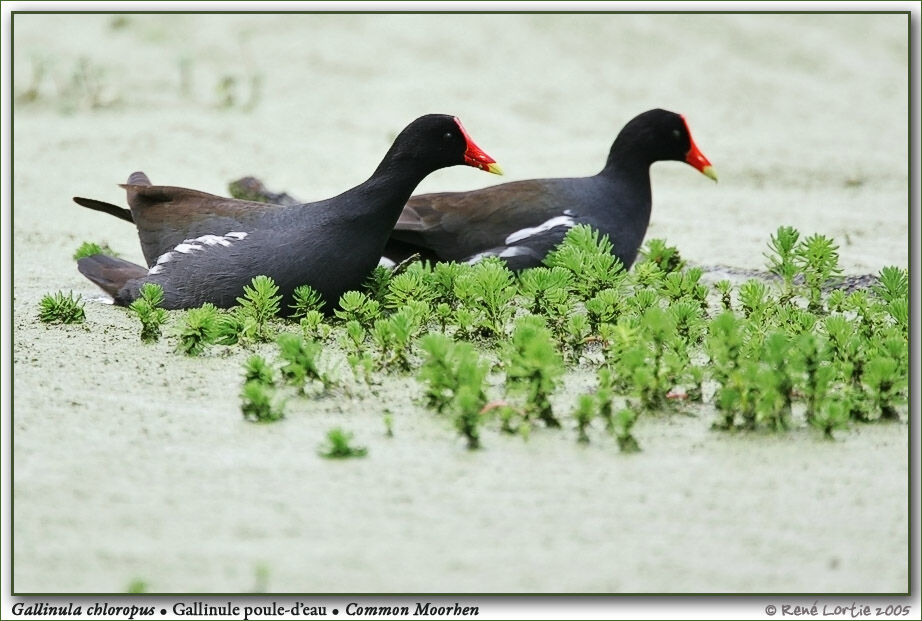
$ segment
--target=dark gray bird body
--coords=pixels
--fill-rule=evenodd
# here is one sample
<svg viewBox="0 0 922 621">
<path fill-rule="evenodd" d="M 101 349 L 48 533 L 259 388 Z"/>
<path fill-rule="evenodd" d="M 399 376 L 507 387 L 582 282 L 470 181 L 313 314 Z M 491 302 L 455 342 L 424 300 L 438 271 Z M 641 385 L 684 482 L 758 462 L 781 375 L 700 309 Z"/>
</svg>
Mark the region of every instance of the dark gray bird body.
<svg viewBox="0 0 922 621">
<path fill-rule="evenodd" d="M 185 188 L 151 185 L 145 174 L 134 172 L 125 186 L 131 211 L 90 199 L 74 198 L 77 203 L 136 223 L 148 268 L 99 254 L 79 260 L 79 271 L 112 295 L 116 303 L 126 306 L 139 296 L 140 287 L 149 281 L 164 288 L 164 309 L 187 308 L 210 302 L 220 307 L 231 307 L 255 275 L 265 275 L 274 279 L 287 304 L 295 287 L 308 284 L 321 293 L 330 312 L 344 291 L 357 289 L 378 262 L 392 229 L 412 191 L 427 174 L 449 165 L 466 164 L 493 172 L 499 169 L 469 138 L 457 119 L 444 115 L 428 115 L 414 121 L 402 131 L 372 176 L 365 182 L 337 196 L 313 203 L 284 207 L 225 198 Z"/>
</svg>

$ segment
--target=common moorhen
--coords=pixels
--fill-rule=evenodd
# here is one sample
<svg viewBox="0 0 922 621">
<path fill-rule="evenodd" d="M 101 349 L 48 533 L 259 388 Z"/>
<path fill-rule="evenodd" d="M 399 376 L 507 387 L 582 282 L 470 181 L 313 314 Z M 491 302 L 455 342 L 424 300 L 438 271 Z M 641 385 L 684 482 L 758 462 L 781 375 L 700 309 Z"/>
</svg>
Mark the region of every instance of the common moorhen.
<svg viewBox="0 0 922 621">
<path fill-rule="evenodd" d="M 346 290 L 358 288 L 378 261 L 395 222 L 413 190 L 426 175 L 443 167 L 464 164 L 501 175 L 498 165 L 472 141 L 457 117 L 431 114 L 416 119 L 400 133 L 369 180 L 337 196 L 314 203 L 282 207 L 231 199 L 183 188 L 151 185 L 144 173 L 133 173 L 125 185 L 130 211 L 107 203 L 75 197 L 77 203 L 136 223 L 148 268 L 106 255 L 92 255 L 79 260 L 77 269 L 124 306 L 136 299 L 144 282 L 160 284 L 164 291 L 163 307 L 169 309 L 196 307 L 208 301 L 220 307 L 231 307 L 253 277 L 261 274 L 273 277 L 287 304 L 295 287 L 308 283 L 322 295 L 329 313 Z"/>
<path fill-rule="evenodd" d="M 400 216 L 385 250 L 387 259 L 398 262 L 415 252 L 430 260 L 475 261 L 484 256 L 500 256 L 514 271 L 540 265 L 547 253 L 560 243 L 569 228 L 577 224 L 587 224 L 609 236 L 617 256 L 628 269 L 634 261 L 647 229 L 651 212 L 651 190 L 649 168 L 654 162 L 666 160 L 684 161 L 715 181 L 717 177 L 709 162 L 696 146 L 683 116 L 666 110 L 654 109 L 638 115 L 623 128 L 614 141 L 605 166 L 600 173 L 590 177 L 523 180 L 467 192 L 449 192 L 426 194 L 412 197 Z"/>
</svg>

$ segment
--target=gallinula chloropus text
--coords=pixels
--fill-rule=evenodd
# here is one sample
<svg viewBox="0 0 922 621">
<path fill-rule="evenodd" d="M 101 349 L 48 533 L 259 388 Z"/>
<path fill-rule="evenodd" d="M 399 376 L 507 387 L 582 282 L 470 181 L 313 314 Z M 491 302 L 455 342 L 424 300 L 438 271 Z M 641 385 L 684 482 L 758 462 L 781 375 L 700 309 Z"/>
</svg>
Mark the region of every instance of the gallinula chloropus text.
<svg viewBox="0 0 922 621">
<path fill-rule="evenodd" d="M 472 261 L 490 255 L 502 257 L 512 269 L 517 270 L 540 265 L 546 254 L 560 243 L 569 228 L 577 224 L 588 224 L 610 237 L 615 253 L 627 269 L 634 261 L 647 229 L 651 212 L 651 189 L 649 168 L 654 162 L 666 160 L 684 161 L 715 181 L 717 177 L 708 160 L 695 145 L 686 121 L 681 115 L 660 108 L 639 114 L 623 128 L 614 141 L 604 168 L 597 175 L 580 178 L 558 178 L 517 181 L 467 192 L 448 192 L 419 195 L 411 198 L 399 218 L 385 250 L 385 257 L 397 262 L 416 252 L 429 260 Z"/>
<path fill-rule="evenodd" d="M 130 210 L 99 201 L 75 197 L 76 203 L 136 223 L 147 267 L 102 254 L 79 259 L 78 270 L 112 296 L 117 304 L 128 305 L 139 296 L 139 288 L 147 281 L 161 285 L 164 291 L 163 306 L 168 309 L 197 307 L 208 301 L 220 307 L 231 307 L 253 277 L 261 274 L 273 277 L 286 304 L 297 286 L 308 283 L 321 294 L 330 313 L 344 291 L 358 288 L 378 262 L 392 228 L 413 190 L 426 175 L 441 168 L 463 164 L 500 174 L 499 166 L 470 139 L 457 117 L 432 114 L 413 121 L 399 134 L 370 179 L 335 197 L 310 204 L 275 206 L 225 198 L 185 188 L 151 185 L 145 173 L 133 173 L 125 186 Z"/>
</svg>

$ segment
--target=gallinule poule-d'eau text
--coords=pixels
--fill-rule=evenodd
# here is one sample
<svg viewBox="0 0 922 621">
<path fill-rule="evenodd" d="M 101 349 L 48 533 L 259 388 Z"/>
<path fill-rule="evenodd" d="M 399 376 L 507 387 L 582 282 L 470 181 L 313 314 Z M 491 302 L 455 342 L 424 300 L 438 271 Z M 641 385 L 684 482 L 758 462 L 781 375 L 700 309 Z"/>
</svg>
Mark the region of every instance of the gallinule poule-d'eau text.
<svg viewBox="0 0 922 621">
<path fill-rule="evenodd" d="M 648 227 L 651 211 L 650 165 L 657 161 L 672 160 L 686 162 L 716 182 L 717 177 L 709 162 L 696 146 L 683 116 L 666 110 L 655 109 L 640 114 L 627 123 L 615 139 L 604 168 L 597 175 L 580 178 L 554 178 L 517 181 L 467 192 L 449 192 L 426 194 L 412 197 L 400 216 L 385 250 L 385 257 L 398 262 L 417 252 L 423 259 L 452 261 L 474 261 L 485 256 L 500 256 L 513 269 L 517 270 L 540 265 L 547 253 L 560 243 L 569 227 L 586 223 L 610 237 L 615 253 L 627 269 L 634 261 Z"/>
<path fill-rule="evenodd" d="M 164 291 L 163 306 L 168 309 L 197 307 L 208 301 L 220 307 L 232 307 L 254 275 L 267 275 L 274 279 L 287 304 L 295 287 L 308 283 L 321 294 L 330 313 L 343 292 L 358 288 L 379 261 L 392 228 L 415 187 L 430 173 L 441 168 L 463 164 L 500 174 L 497 164 L 473 142 L 456 117 L 431 114 L 416 119 L 399 134 L 373 174 L 365 182 L 333 198 L 309 204 L 280 207 L 226 198 L 184 188 L 151 185 L 144 173 L 133 173 L 125 186 L 130 210 L 90 199 L 75 197 L 77 203 L 136 223 L 147 268 L 103 254 L 80 258 L 77 269 L 124 306 L 138 297 L 140 287 L 147 282 L 160 284 Z"/>
</svg>

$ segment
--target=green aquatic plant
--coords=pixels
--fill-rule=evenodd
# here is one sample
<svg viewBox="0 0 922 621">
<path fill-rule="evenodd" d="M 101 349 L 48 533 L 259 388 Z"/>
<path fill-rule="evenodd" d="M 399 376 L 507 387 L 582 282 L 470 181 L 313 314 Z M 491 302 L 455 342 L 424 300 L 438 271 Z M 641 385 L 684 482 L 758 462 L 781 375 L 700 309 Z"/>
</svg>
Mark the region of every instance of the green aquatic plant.
<svg viewBox="0 0 922 621">
<path fill-rule="evenodd" d="M 677 272 L 670 272 L 666 274 L 662 281 L 661 287 L 663 292 L 670 301 L 687 300 L 693 301 L 703 309 L 707 309 L 707 301 L 708 287 L 699 281 L 704 273 L 700 267 L 694 267 Z"/>
<path fill-rule="evenodd" d="M 262 356 L 254 354 L 248 358 L 244 365 L 244 382 L 257 382 L 266 386 L 274 386 L 275 382 L 275 371 Z"/>
<path fill-rule="evenodd" d="M 258 380 L 252 380 L 244 383 L 241 393 L 241 410 L 245 420 L 263 423 L 275 422 L 284 418 L 284 411 L 281 403 L 274 398 L 273 391 L 271 387 Z"/>
<path fill-rule="evenodd" d="M 545 257 L 544 264 L 550 268 L 558 267 L 568 270 L 571 274 L 571 281 L 574 294 L 582 301 L 588 300 L 604 289 L 620 290 L 625 281 L 626 274 L 619 259 L 613 255 L 613 247 L 608 237 L 586 225 L 578 225 L 569 229 L 561 243 Z"/>
<path fill-rule="evenodd" d="M 475 450 L 481 447 L 479 429 L 482 421 L 481 412 L 483 405 L 481 396 L 477 388 L 466 385 L 461 385 L 453 401 L 454 408 L 454 423 L 457 430 L 466 440 L 468 450 Z"/>
<path fill-rule="evenodd" d="M 868 360 L 862 376 L 862 381 L 867 388 L 872 408 L 871 418 L 876 417 L 886 420 L 899 420 L 899 415 L 896 409 L 903 387 L 906 383 L 905 377 L 901 376 L 898 360 L 881 354 Z"/>
<path fill-rule="evenodd" d="M 380 316 L 381 310 L 380 303 L 376 300 L 371 298 L 363 292 L 357 291 L 347 291 L 340 297 L 339 304 L 339 308 L 335 309 L 334 313 L 336 317 L 345 322 L 352 320 L 357 321 L 364 326 L 369 326 Z"/>
<path fill-rule="evenodd" d="M 362 286 L 363 291 L 366 295 L 380 304 L 384 303 L 389 283 L 393 275 L 392 270 L 378 264 L 372 271 L 366 279 Z"/>
<path fill-rule="evenodd" d="M 39 320 L 45 323 L 59 323 L 64 324 L 81 323 L 85 321 L 84 303 L 79 293 L 75 298 L 72 291 L 65 297 L 63 292 L 59 291 L 51 295 L 46 295 L 41 299 L 39 307 Z"/>
<path fill-rule="evenodd" d="M 886 266 L 879 271 L 878 281 L 871 289 L 877 297 L 889 303 L 895 299 L 908 298 L 909 292 L 909 279 L 908 270 L 899 268 L 895 266 Z"/>
<path fill-rule="evenodd" d="M 73 254 L 73 258 L 75 261 L 85 257 L 99 254 L 111 256 L 119 256 L 115 251 L 111 249 L 107 243 L 100 244 L 95 242 L 88 242 L 84 241 L 81 244 Z"/>
<path fill-rule="evenodd" d="M 729 311 L 732 311 L 731 296 L 733 287 L 731 281 L 723 279 L 714 283 L 714 289 L 720 294 L 722 310 Z"/>
<path fill-rule="evenodd" d="M 600 290 L 595 296 L 586 301 L 585 306 L 587 313 L 590 326 L 593 331 L 598 331 L 600 325 L 604 323 L 615 323 L 620 316 L 626 311 L 625 297 L 622 292 L 611 288 Z"/>
<path fill-rule="evenodd" d="M 654 264 L 665 274 L 681 271 L 684 267 L 685 263 L 676 247 L 668 245 L 664 239 L 658 239 L 654 238 L 647 241 L 645 247 L 640 252 L 646 262 Z"/>
<path fill-rule="evenodd" d="M 596 413 L 597 407 L 597 403 L 596 399 L 593 395 L 583 394 L 578 397 L 577 404 L 573 414 L 577 427 L 577 441 L 580 443 L 589 443 L 590 439 L 588 434 L 588 430 Z"/>
<path fill-rule="evenodd" d="M 379 368 L 386 369 L 395 368 L 406 373 L 412 368 L 411 357 L 411 346 L 421 327 L 417 312 L 411 307 L 406 307 L 387 318 L 375 320 L 371 333 L 371 337 L 378 349 Z"/>
<path fill-rule="evenodd" d="M 843 429 L 847 429 L 850 417 L 849 414 L 850 407 L 846 399 L 836 398 L 824 400 L 821 408 L 815 411 L 813 415 L 808 419 L 810 425 L 823 432 L 824 437 L 829 440 L 834 440 L 833 431 Z"/>
<path fill-rule="evenodd" d="M 334 383 L 331 377 L 320 369 L 319 358 L 322 348 L 319 342 L 304 340 L 300 335 L 288 333 L 281 333 L 276 340 L 279 350 L 279 355 L 284 363 L 281 368 L 282 376 L 291 384 L 299 388 L 302 392 L 306 391 L 306 382 L 310 380 L 320 382 L 324 389 L 328 389 Z"/>
<path fill-rule="evenodd" d="M 824 310 L 821 302 L 823 287 L 831 283 L 833 279 L 841 275 L 842 271 L 838 264 L 838 248 L 833 239 L 816 233 L 802 241 L 795 249 L 794 261 L 803 276 L 809 310 L 813 312 L 820 312 Z"/>
<path fill-rule="evenodd" d="M 470 395 L 476 396 L 478 412 L 486 402 L 485 381 L 490 366 L 478 355 L 476 350 L 470 343 L 454 341 L 442 334 L 432 333 L 420 339 L 420 347 L 425 354 L 424 360 L 419 370 L 418 377 L 426 386 L 425 395 L 426 405 L 440 413 L 451 409 L 462 388 Z"/>
<path fill-rule="evenodd" d="M 385 297 L 385 306 L 390 309 L 401 309 L 411 302 L 418 303 L 423 302 L 428 303 L 435 299 L 437 294 L 430 285 L 429 276 L 421 263 L 414 263 L 406 271 L 394 276 L 389 280 Z"/>
<path fill-rule="evenodd" d="M 167 311 L 160 307 L 163 301 L 164 294 L 161 286 L 154 283 L 146 283 L 140 287 L 140 297 L 130 304 L 129 309 L 137 315 L 142 325 L 140 337 L 143 342 L 153 342 L 158 340 L 161 335 L 160 327 L 167 318 Z"/>
<path fill-rule="evenodd" d="M 318 310 L 308 310 L 300 319 L 299 324 L 304 338 L 311 340 L 325 341 L 332 333 L 332 328 L 325 320 L 324 314 Z"/>
<path fill-rule="evenodd" d="M 393 416 L 388 409 L 386 410 L 382 418 L 385 428 L 385 437 L 392 438 L 394 437 L 393 422 Z"/>
<path fill-rule="evenodd" d="M 332 459 L 341 459 L 361 457 L 366 456 L 368 451 L 366 447 L 352 445 L 354 434 L 346 431 L 339 427 L 328 430 L 326 437 L 326 443 L 319 448 L 318 452 L 321 457 Z"/>
<path fill-rule="evenodd" d="M 511 318 L 515 308 L 512 302 L 517 292 L 516 279 L 503 261 L 495 257 L 487 257 L 468 270 L 462 272 L 455 281 L 455 293 L 461 304 L 471 310 L 475 319 L 475 327 L 485 335 L 496 338 L 503 335 L 507 321 Z"/>
<path fill-rule="evenodd" d="M 813 332 L 806 332 L 799 335 L 795 343 L 790 357 L 794 369 L 802 375 L 797 383 L 806 405 L 805 412 L 805 417 L 808 423 L 813 424 L 813 419 L 823 415 L 821 411 L 836 375 L 836 369 L 831 360 L 832 356 L 825 338 Z M 828 419 L 828 410 L 826 414 Z"/>
<path fill-rule="evenodd" d="M 278 294 L 279 289 L 271 277 L 263 275 L 258 275 L 251 280 L 250 286 L 244 286 L 244 296 L 236 298 L 239 305 L 237 316 L 243 328 L 241 332 L 246 338 L 261 342 L 271 341 L 274 336 L 269 324 L 277 315 L 280 309 L 280 303 L 282 296 Z"/>
<path fill-rule="evenodd" d="M 179 335 L 178 351 L 188 355 L 197 356 L 204 352 L 206 346 L 215 342 L 219 335 L 219 311 L 212 303 L 205 303 L 201 307 L 190 309 L 185 313 Z"/>
<path fill-rule="evenodd" d="M 789 354 L 791 347 L 790 336 L 781 332 L 772 332 L 763 342 L 760 357 L 762 368 L 756 377 L 758 395 L 756 424 L 763 424 L 776 431 L 789 429 L 792 403 L 792 392 L 794 388 L 794 370 L 790 364 Z"/>
<path fill-rule="evenodd" d="M 719 422 L 715 423 L 715 428 L 728 429 L 733 427 L 736 414 L 742 396 L 737 376 L 741 369 L 744 357 L 743 349 L 744 337 L 740 319 L 731 311 L 725 311 L 711 321 L 708 335 L 705 341 L 705 349 L 710 358 L 713 378 L 718 385 L 714 401 L 715 406 L 720 416 Z"/>
<path fill-rule="evenodd" d="M 635 410 L 630 408 L 623 408 L 616 413 L 613 418 L 613 424 L 614 434 L 620 451 L 626 453 L 635 453 L 641 450 L 639 444 L 633 434 L 633 428 L 638 416 Z"/>
<path fill-rule="evenodd" d="M 770 272 L 780 278 L 782 283 L 779 303 L 784 304 L 789 303 L 797 293 L 794 280 L 799 270 L 796 257 L 796 250 L 801 233 L 793 227 L 787 226 L 780 226 L 775 234 L 770 237 L 769 250 L 764 255 L 768 261 L 767 265 Z"/>
<path fill-rule="evenodd" d="M 504 347 L 502 356 L 505 362 L 508 388 L 513 391 L 525 392 L 526 396 L 525 412 L 529 418 L 536 417 L 549 427 L 561 427 L 560 422 L 554 414 L 550 399 L 564 371 L 563 361 L 556 349 L 550 333 L 538 316 L 524 316 L 515 321 L 511 342 Z"/>
<path fill-rule="evenodd" d="M 676 355 L 672 347 L 675 340 L 676 326 L 675 319 L 667 312 L 658 306 L 652 306 L 644 311 L 640 321 L 636 340 L 624 350 L 616 370 L 623 374 L 630 383 L 630 393 L 637 397 L 642 408 L 648 411 L 653 411 L 665 405 L 667 394 L 674 384 L 680 368 L 680 360 Z"/>
<path fill-rule="evenodd" d="M 566 303 L 570 295 L 572 273 L 563 267 L 556 266 L 552 268 L 544 267 L 537 267 L 524 270 L 519 273 L 519 291 L 524 297 L 526 301 L 526 308 L 534 315 L 546 315 L 559 305 Z"/>
<path fill-rule="evenodd" d="M 298 319 L 306 317 L 308 313 L 321 313 L 325 304 L 320 293 L 309 285 L 305 284 L 295 288 L 293 292 L 293 303 L 288 307 L 292 310 L 290 317 L 294 319 Z"/>
<path fill-rule="evenodd" d="M 887 313 L 904 335 L 908 335 L 909 325 L 909 288 L 908 271 L 894 266 L 886 266 L 879 272 L 878 282 L 872 289 L 876 297 L 882 301 Z"/>
<path fill-rule="evenodd" d="M 773 301 L 770 296 L 768 287 L 763 281 L 755 279 L 749 279 L 740 286 L 738 290 L 740 304 L 746 318 L 752 318 L 756 321 L 761 320 L 773 305 Z"/>
<path fill-rule="evenodd" d="M 590 321 L 586 314 L 576 313 L 569 316 L 566 322 L 566 333 L 565 342 L 571 349 L 576 359 L 578 359 L 590 338 L 591 332 Z"/>
</svg>

